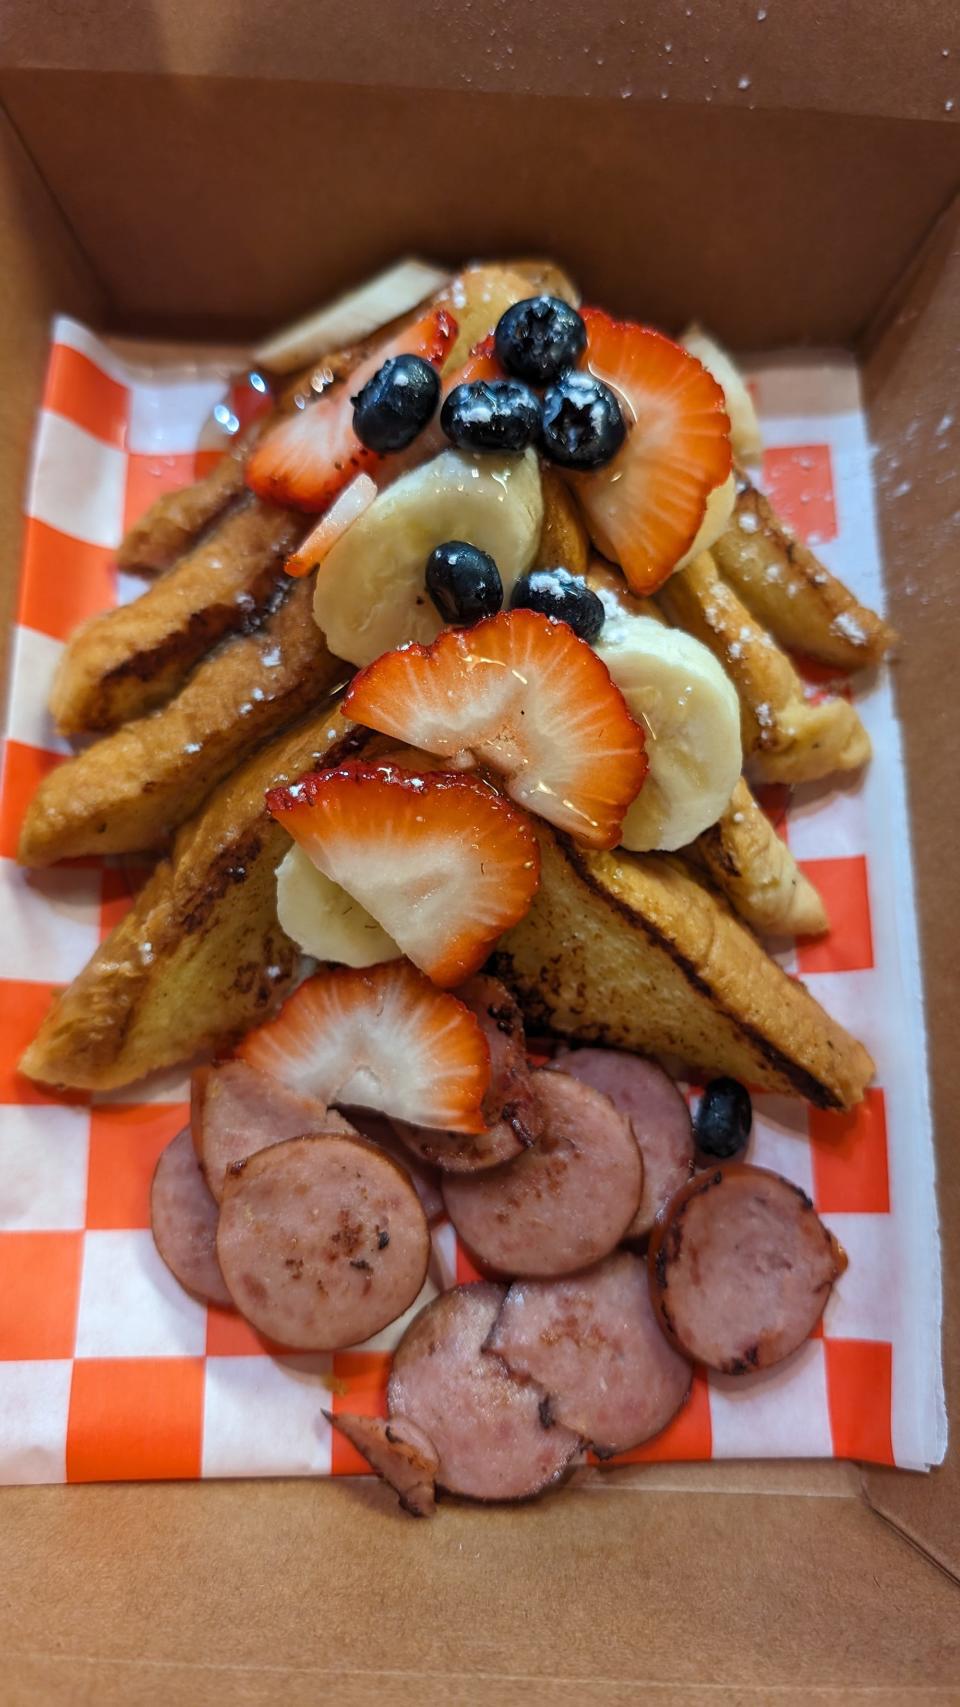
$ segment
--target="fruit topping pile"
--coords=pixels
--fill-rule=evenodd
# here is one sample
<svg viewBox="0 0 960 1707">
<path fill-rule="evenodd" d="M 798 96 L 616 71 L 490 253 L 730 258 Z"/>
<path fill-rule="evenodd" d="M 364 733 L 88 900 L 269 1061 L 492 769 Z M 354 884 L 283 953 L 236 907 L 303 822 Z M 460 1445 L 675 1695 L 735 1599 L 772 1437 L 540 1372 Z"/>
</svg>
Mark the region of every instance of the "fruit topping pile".
<svg viewBox="0 0 960 1707">
<path fill-rule="evenodd" d="M 601 1459 L 650 1441 L 686 1403 L 697 1364 L 737 1377 L 790 1357 L 815 1328 L 846 1258 L 802 1191 L 743 1159 L 753 1123 L 749 1092 L 730 1077 L 707 1084 L 692 1124 L 684 1097 L 654 1062 L 605 1047 L 530 1054 L 519 1004 L 488 962 L 510 974 L 510 933 L 531 913 L 527 932 L 586 1036 L 604 1036 L 584 981 L 593 922 L 585 901 L 550 914 L 556 836 L 589 879 L 602 865 L 570 850 L 621 850 L 609 863 L 619 881 L 634 852 L 686 850 L 727 812 L 741 773 L 740 702 L 718 657 L 667 617 L 652 595 L 726 529 L 734 499 L 731 443 L 756 445 L 752 401 L 728 359 L 697 332 L 689 349 L 653 330 L 527 287 L 522 274 L 471 268 L 434 303 L 341 357 L 273 413 L 249 455 L 244 478 L 260 499 L 317 517 L 286 569 L 314 580 L 289 606 L 311 598 L 327 666 L 344 659 L 346 740 L 326 731 L 326 768 L 280 776 L 265 805 L 291 842 L 275 873 L 279 929 L 317 963 L 278 1013 L 243 1038 L 236 1057 L 194 1075 L 190 1126 L 167 1147 L 154 1178 L 150 1219 L 161 1257 L 189 1290 L 243 1316 L 268 1342 L 306 1352 L 370 1345 L 387 1325 L 406 1320 L 392 1363 L 385 1415 L 330 1418 L 417 1515 L 432 1511 L 436 1488 L 478 1499 L 526 1498 L 553 1484 L 590 1446 Z M 430 1227 L 443 1216 L 486 1279 L 435 1294 Z M 692 925 L 708 939 L 700 960 L 723 995 L 715 929 Z M 369 339 L 371 305 L 348 323 Z M 661 981 L 644 969 L 643 984 L 662 1005 Z M 635 919 L 652 938 L 659 926 L 654 910 Z"/>
<path fill-rule="evenodd" d="M 543 293 L 510 302 L 464 357 L 456 297 L 380 337 L 328 391 L 282 420 L 257 443 L 247 481 L 261 496 L 321 514 L 288 567 L 292 574 L 314 573 L 314 617 L 333 653 L 359 669 L 343 699 L 343 713 L 376 735 L 404 744 L 400 752 L 311 774 L 269 793 L 268 806 L 294 843 L 278 872 L 278 905 L 283 928 L 314 958 L 375 977 L 406 971 L 452 989 L 479 970 L 500 939 L 533 905 L 539 881 L 538 818 L 589 848 L 672 849 L 688 843 L 722 813 L 740 773 L 741 756 L 737 696 L 713 655 L 631 595 L 650 592 L 725 525 L 732 494 L 730 428 L 721 388 L 696 356 L 658 332 Z M 565 505 L 566 531 L 553 522 L 558 501 Z"/>
</svg>

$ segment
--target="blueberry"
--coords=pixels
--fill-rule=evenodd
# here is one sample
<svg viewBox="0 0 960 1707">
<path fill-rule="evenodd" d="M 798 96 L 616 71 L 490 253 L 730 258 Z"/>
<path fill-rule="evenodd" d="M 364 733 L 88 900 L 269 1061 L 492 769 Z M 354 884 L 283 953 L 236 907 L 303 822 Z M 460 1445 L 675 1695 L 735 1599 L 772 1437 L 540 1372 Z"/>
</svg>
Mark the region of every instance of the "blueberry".
<svg viewBox="0 0 960 1707">
<path fill-rule="evenodd" d="M 610 388 L 589 373 L 571 371 L 547 390 L 543 400 L 542 444 L 547 456 L 559 465 L 580 470 L 594 469 L 610 461 L 622 445 L 626 436 L 626 428 L 617 398 Z"/>
<path fill-rule="evenodd" d="M 433 603 L 445 622 L 458 625 L 470 624 L 501 610 L 503 590 L 499 571 L 493 557 L 471 544 L 458 540 L 450 540 L 437 546 L 430 555 L 426 568 L 426 586 Z"/>
<path fill-rule="evenodd" d="M 454 387 L 444 402 L 441 413 L 441 427 L 448 438 L 459 448 L 478 451 L 522 451 L 536 439 L 540 431 L 541 413 L 539 400 L 529 388 L 513 380 L 471 382 Z"/>
<path fill-rule="evenodd" d="M 511 609 L 530 609 L 566 622 L 581 639 L 591 643 L 600 632 L 604 621 L 604 608 L 599 596 L 589 588 L 584 580 L 562 567 L 535 569 L 520 577 L 515 584 L 510 599 Z"/>
<path fill-rule="evenodd" d="M 586 331 L 580 315 L 563 300 L 544 294 L 515 303 L 501 317 L 495 330 L 495 346 L 498 359 L 510 374 L 533 385 L 546 385 L 558 379 L 565 370 L 575 364 L 586 347 Z"/>
<path fill-rule="evenodd" d="M 439 378 L 435 368 L 419 356 L 404 354 L 388 358 L 351 401 L 354 405 L 353 429 L 362 444 L 379 454 L 401 450 L 410 444 L 431 419 L 439 397 Z"/>
<path fill-rule="evenodd" d="M 711 1081 L 705 1088 L 695 1120 L 695 1135 L 697 1146 L 704 1154 L 721 1159 L 728 1159 L 744 1149 L 748 1141 L 752 1125 L 752 1106 L 749 1094 L 743 1085 L 732 1078 L 722 1077 Z"/>
</svg>

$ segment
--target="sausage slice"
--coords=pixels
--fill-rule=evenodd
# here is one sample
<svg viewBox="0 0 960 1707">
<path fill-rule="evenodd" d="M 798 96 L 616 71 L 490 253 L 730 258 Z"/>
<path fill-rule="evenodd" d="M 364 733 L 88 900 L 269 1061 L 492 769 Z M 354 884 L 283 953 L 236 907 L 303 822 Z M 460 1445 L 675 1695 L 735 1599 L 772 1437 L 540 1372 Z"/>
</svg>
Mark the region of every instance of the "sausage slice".
<svg viewBox="0 0 960 1707">
<path fill-rule="evenodd" d="M 820 1318 L 836 1278 L 846 1265 L 843 1254 L 802 1190 L 775 1173 L 745 1164 L 731 1164 L 700 1174 L 675 1197 L 651 1236 L 648 1277 L 662 1327 L 688 1356 L 724 1373 L 740 1374 L 777 1363 L 797 1350 Z"/>
<path fill-rule="evenodd" d="M 444 1208 L 436 1169 L 424 1163 L 399 1139 L 392 1118 L 375 1111 L 350 1108 L 346 1111 L 345 1122 L 361 1136 L 381 1149 L 409 1175 L 428 1219 L 431 1223 L 443 1217 Z"/>
<path fill-rule="evenodd" d="M 218 1202 L 222 1199 L 224 1179 L 229 1167 L 273 1143 L 312 1133 L 338 1131 L 349 1134 L 354 1130 L 345 1119 L 318 1100 L 291 1092 L 278 1080 L 238 1059 L 195 1070 L 191 1083 L 191 1126 L 194 1144 L 210 1190 Z"/>
<path fill-rule="evenodd" d="M 159 1158 L 152 1181 L 150 1202 L 152 1231 L 158 1253 L 182 1286 L 200 1298 L 216 1304 L 230 1306 L 232 1301 L 219 1265 L 216 1248 L 218 1208 L 205 1183 L 192 1142 L 190 1127 L 185 1127 L 166 1147 Z"/>
<path fill-rule="evenodd" d="M 518 1383 L 498 1358 L 482 1350 L 505 1298 L 505 1288 L 489 1284 L 459 1286 L 435 1298 L 413 1321 L 396 1350 L 387 1393 L 390 1413 L 408 1418 L 427 1434 L 439 1457 L 438 1484 L 451 1492 L 480 1500 L 513 1500 L 531 1497 L 556 1481 L 581 1446 L 577 1434 L 552 1422 L 541 1390 L 533 1383 Z"/>
<path fill-rule="evenodd" d="M 446 1175 L 441 1186 L 447 1211 L 458 1233 L 484 1266 L 510 1276 L 552 1277 L 570 1273 L 600 1260 L 616 1246 L 635 1216 L 641 1193 L 642 1162 L 630 1125 L 605 1096 L 563 1073 L 542 1070 L 533 1075 L 544 1113 L 545 1129 L 539 1140 L 516 1159 L 494 1170 L 472 1175 Z"/>
<path fill-rule="evenodd" d="M 435 1484 L 439 1461 L 434 1445 L 423 1432 L 407 1418 L 397 1415 L 388 1419 L 323 1411 L 327 1421 L 341 1432 L 379 1475 L 395 1489 L 404 1510 L 417 1517 L 432 1516 L 435 1510 Z"/>
<path fill-rule="evenodd" d="M 447 1174 L 472 1174 L 495 1167 L 522 1154 L 525 1147 L 507 1121 L 499 1121 L 483 1133 L 468 1135 L 413 1125 L 395 1119 L 392 1123 L 397 1135 L 409 1152 L 425 1166 L 438 1169 Z"/>
<path fill-rule="evenodd" d="M 491 1065 L 490 1087 L 484 1101 L 484 1112 L 489 1124 L 485 1133 L 467 1136 L 394 1121 L 396 1131 L 408 1149 L 424 1163 L 450 1173 L 471 1172 L 493 1167 L 520 1155 L 543 1131 L 543 1117 L 526 1054 L 523 1022 L 519 1007 L 508 989 L 497 979 L 483 975 L 470 980 L 453 993 L 473 1012 L 488 1043 Z"/>
<path fill-rule="evenodd" d="M 417 1297 L 426 1275 L 430 1246 L 426 1217 L 409 1178 L 391 1159 L 359 1139 L 332 1133 L 296 1138 L 263 1149 L 232 1169 L 225 1180 L 216 1247 L 226 1284 L 238 1309 L 263 1333 L 279 1343 L 305 1350 L 335 1349 L 360 1343 L 400 1316 Z"/>
<path fill-rule="evenodd" d="M 691 1177 L 694 1165 L 694 1143 L 688 1106 L 669 1075 L 653 1062 L 633 1054 L 603 1048 L 584 1048 L 559 1053 L 555 1059 L 555 1070 L 563 1071 L 608 1096 L 620 1113 L 630 1121 L 643 1159 L 643 1189 L 640 1206 L 625 1236 L 632 1239 L 647 1236 L 657 1216 L 673 1196 Z"/>
<path fill-rule="evenodd" d="M 521 1280 L 510 1287 L 487 1344 L 519 1379 L 533 1379 L 546 1391 L 553 1418 L 590 1441 L 600 1456 L 609 1456 L 646 1441 L 659 1432 L 683 1404 L 691 1385 L 691 1365 L 663 1336 L 652 1305 L 644 1260 L 627 1251 L 619 1251 L 577 1276 L 553 1281 Z"/>
<path fill-rule="evenodd" d="M 513 1131 L 523 1146 L 534 1142 L 543 1129 L 543 1114 L 535 1092 L 532 1072 L 527 1058 L 524 1027 L 520 1008 L 510 991 L 498 979 L 484 975 L 471 979 L 457 990 L 456 994 L 475 1016 L 487 1041 L 491 1063 L 491 1079 L 485 1109 L 491 1126 L 503 1120 Z"/>
</svg>

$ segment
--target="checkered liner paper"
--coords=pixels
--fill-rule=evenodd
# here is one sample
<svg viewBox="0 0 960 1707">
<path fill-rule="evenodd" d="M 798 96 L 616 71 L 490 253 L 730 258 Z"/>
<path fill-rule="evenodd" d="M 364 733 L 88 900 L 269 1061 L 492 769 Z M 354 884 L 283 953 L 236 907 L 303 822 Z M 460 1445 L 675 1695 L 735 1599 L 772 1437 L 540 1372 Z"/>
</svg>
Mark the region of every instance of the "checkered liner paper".
<svg viewBox="0 0 960 1707">
<path fill-rule="evenodd" d="M 187 1081 L 174 1073 L 115 1094 L 54 1097 L 18 1076 L 17 1060 L 56 990 L 76 973 L 131 901 L 130 869 L 86 859 L 35 875 L 14 866 L 18 826 L 34 786 L 66 753 L 45 712 L 50 679 L 73 625 L 139 590 L 116 572 L 114 553 L 124 527 L 159 493 L 195 477 L 199 430 L 225 389 L 221 369 L 129 365 L 79 325 L 56 321 L 26 500 L 26 529 L 0 801 L 0 1005 L 0 1479 L 9 1483 L 359 1472 L 363 1462 L 324 1422 L 320 1408 L 381 1412 L 388 1361 L 403 1320 L 355 1351 L 277 1358 L 239 1317 L 198 1303 L 181 1290 L 155 1252 L 149 1227 L 149 1183 L 159 1151 L 187 1120 Z M 816 1334 L 786 1365 L 746 1381 L 696 1374 L 689 1403 L 657 1439 L 626 1457 L 636 1462 L 736 1457 L 839 1456 L 921 1468 L 942 1459 L 946 1440 L 939 1358 L 940 1279 L 924 1028 L 900 739 L 887 675 L 853 687 L 876 754 L 862 779 L 765 801 L 799 861 L 824 894 L 834 926 L 826 940 L 777 945 L 786 970 L 801 975 L 828 1010 L 862 1038 L 878 1062 L 878 1082 L 852 1116 L 825 1114 L 778 1095 L 756 1094 L 752 1160 L 780 1171 L 806 1190 L 851 1257 Z M 883 603 L 868 446 L 855 368 L 846 357 L 757 363 L 751 375 L 768 443 L 762 480 L 783 516 L 870 605 Z M 433 1228 L 434 1263 L 421 1300 L 474 1273 L 447 1222 Z"/>
</svg>

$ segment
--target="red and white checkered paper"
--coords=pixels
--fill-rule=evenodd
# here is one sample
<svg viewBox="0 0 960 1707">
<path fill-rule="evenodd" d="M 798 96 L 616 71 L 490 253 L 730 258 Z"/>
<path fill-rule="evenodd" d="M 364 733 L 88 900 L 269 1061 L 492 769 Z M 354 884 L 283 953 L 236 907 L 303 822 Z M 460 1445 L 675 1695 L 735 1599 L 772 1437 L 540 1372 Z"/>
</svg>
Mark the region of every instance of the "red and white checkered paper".
<svg viewBox="0 0 960 1707">
<path fill-rule="evenodd" d="M 120 865 L 80 859 L 52 872 L 26 873 L 13 864 L 18 827 L 33 786 L 66 753 L 45 712 L 51 675 L 74 624 L 139 590 L 116 572 L 114 553 L 124 528 L 159 492 L 194 478 L 199 430 L 224 388 L 222 370 L 131 366 L 75 322 L 57 320 L 26 498 L 26 529 L 0 804 L 0 1480 L 15 1483 L 207 1476 L 349 1474 L 364 1468 L 353 1450 L 324 1423 L 320 1409 L 382 1410 L 387 1363 L 402 1321 L 356 1351 L 276 1358 L 241 1319 L 186 1296 L 157 1257 L 149 1228 L 148 1185 L 159 1150 L 187 1119 L 187 1082 L 174 1073 L 111 1095 L 55 1097 L 17 1075 L 17 1060 L 57 988 L 69 981 L 129 903 L 132 879 Z M 886 674 L 853 687 L 876 754 L 862 779 L 771 794 L 767 803 L 800 862 L 824 893 L 834 925 L 827 940 L 777 945 L 782 960 L 875 1054 L 879 1081 L 854 1115 L 825 1114 L 783 1097 L 757 1094 L 751 1156 L 802 1185 L 851 1257 L 820 1327 L 799 1354 L 772 1372 L 741 1380 L 697 1374 L 689 1403 L 657 1439 L 626 1457 L 635 1462 L 735 1457 L 841 1456 L 919 1468 L 941 1460 L 946 1440 L 939 1358 L 939 1262 L 922 1003 L 901 748 Z M 752 375 L 766 436 L 763 482 L 787 519 L 872 606 L 883 602 L 871 487 L 871 464 L 855 368 L 845 356 L 761 363 Z M 434 1228 L 434 1261 L 423 1297 L 473 1272 L 446 1222 Z"/>
</svg>

